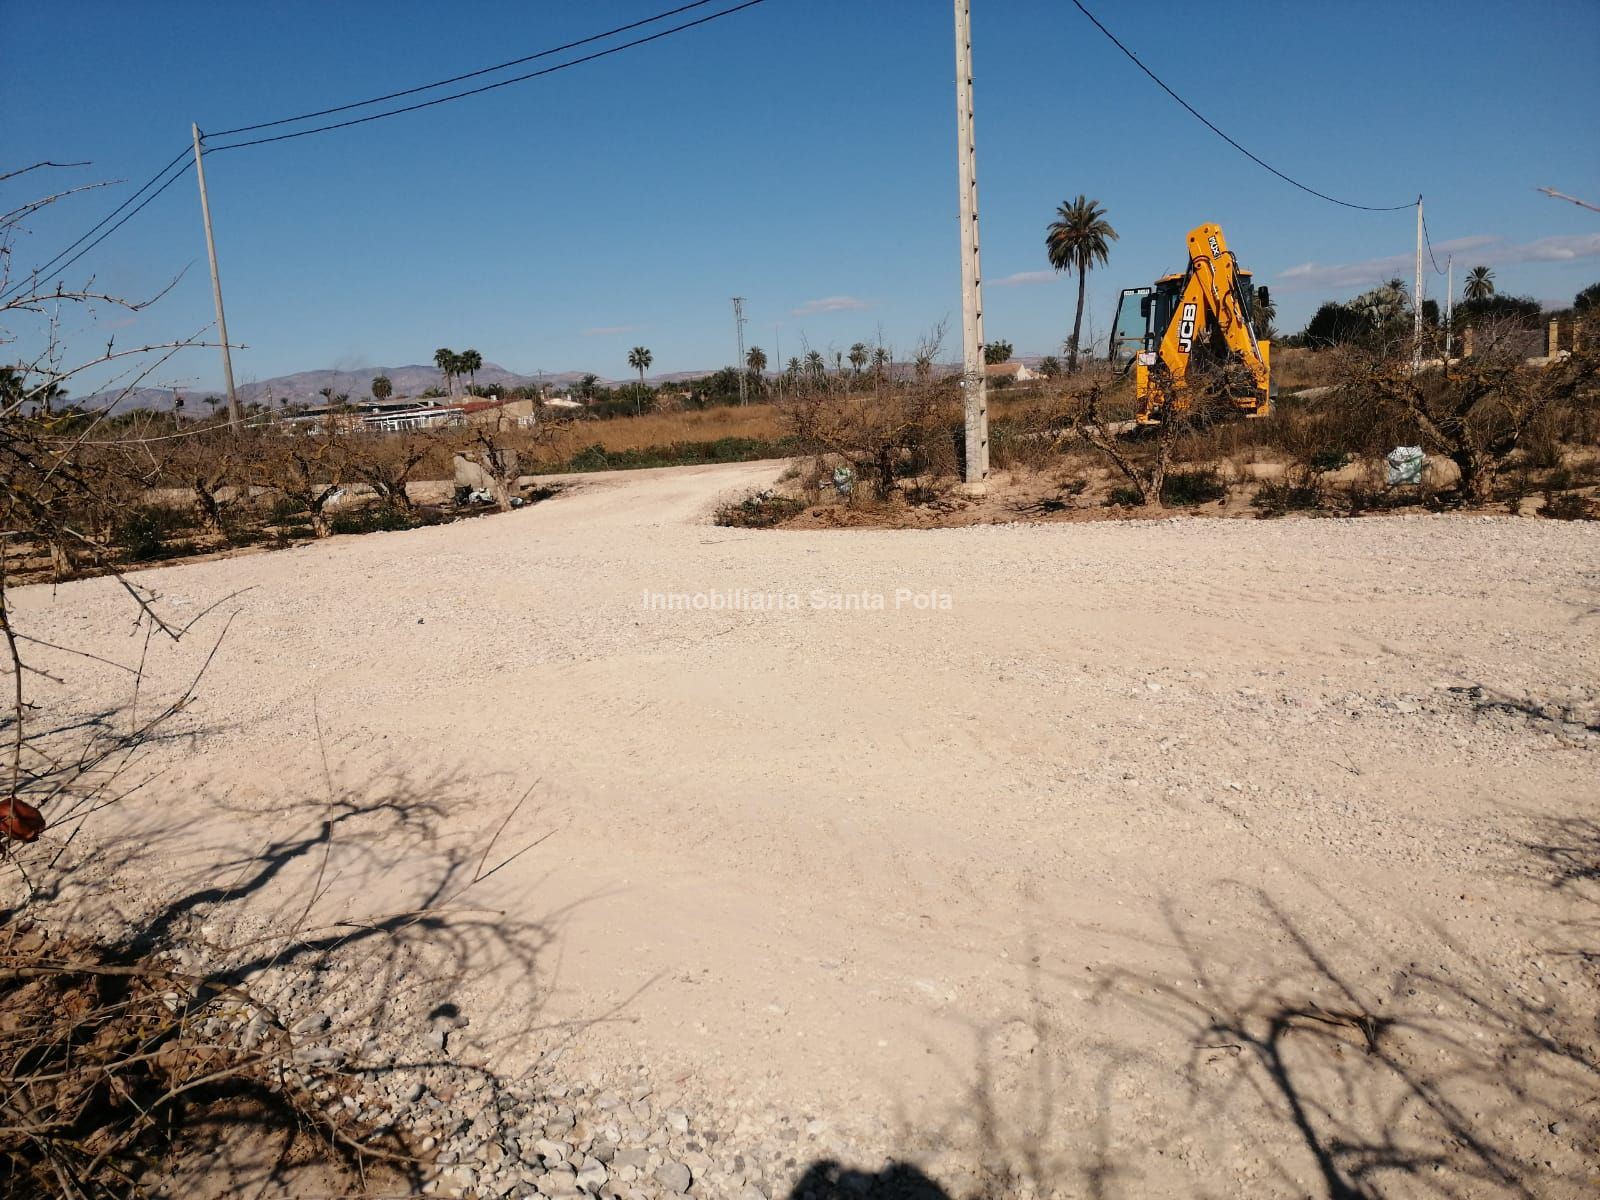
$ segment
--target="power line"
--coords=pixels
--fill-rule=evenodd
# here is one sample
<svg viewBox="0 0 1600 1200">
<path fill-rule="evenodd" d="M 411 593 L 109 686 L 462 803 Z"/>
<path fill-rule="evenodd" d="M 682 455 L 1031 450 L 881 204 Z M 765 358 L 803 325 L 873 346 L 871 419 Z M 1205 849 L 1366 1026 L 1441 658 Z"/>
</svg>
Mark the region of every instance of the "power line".
<svg viewBox="0 0 1600 1200">
<path fill-rule="evenodd" d="M 690 29 L 755 6 L 765 0 L 749 0 L 683 24 L 545 69 L 417 104 L 306 130 L 207 148 L 205 153 L 243 148 L 347 127 L 471 96 L 589 62 Z M 71 266 L 106 239 L 187 171 L 187 165 L 174 176 L 167 173 L 191 152 L 186 148 L 177 154 L 146 183 L 56 256 L 0 295 L 0 301 L 24 289 L 30 280 Z M 271 127 L 366 106 L 457 82 L 585 45 L 704 6 L 712 0 L 697 0 L 651 17 L 514 60 L 444 80 L 371 99 L 315 112 L 236 128 L 213 135 L 219 137 Z M 118 215 L 163 178 L 159 187 L 118 220 Z"/>
<path fill-rule="evenodd" d="M 657 22 L 709 4 L 713 0 L 695 0 L 679 7 L 559 46 L 434 82 L 330 108 L 215 132 L 212 136 L 220 138 L 322 117 L 396 99 L 456 83 L 567 51 Z"/>
<path fill-rule="evenodd" d="M 1073 4 L 1127 57 L 1145 74 L 1192 115 L 1230 145 L 1267 171 L 1298 189 L 1334 204 L 1353 209 L 1374 212 L 1392 212 L 1414 207 L 1415 202 L 1389 206 L 1369 206 L 1338 199 L 1300 182 L 1272 166 L 1225 133 L 1173 90 L 1112 33 L 1078 0 L 1072 0 Z"/>
<path fill-rule="evenodd" d="M 176 172 L 169 175 L 159 187 L 102 233 L 91 241 L 75 254 L 57 267 L 52 263 L 52 273 L 57 270 L 63 272 L 94 249 L 129 221 L 140 211 L 186 174 L 192 164 L 185 162 Z M 19 283 L 0 297 L 3 300 L 23 288 L 25 284 Z M 35 279 L 45 271 L 41 270 L 32 273 L 28 278 Z M 176 163 L 174 159 L 174 164 L 170 164 L 163 173 L 171 168 Z M 85 239 L 80 238 L 76 246 Z M 99 224 L 104 225 L 105 220 Z M 159 174 L 156 178 L 162 178 Z"/>
<path fill-rule="evenodd" d="M 1424 241 L 1434 272 L 1438 274 L 1444 274 L 1445 272 L 1438 264 L 1431 246 L 1431 239 L 1429 236 L 1424 214 L 1422 221 L 1422 226 L 1424 237 Z"/>
<path fill-rule="evenodd" d="M 756 6 L 766 0 L 744 0 L 744 2 L 664 30 L 536 71 L 425 101 L 365 116 L 306 129 L 213 147 L 206 152 L 214 153 L 283 141 L 349 127 L 424 109 L 487 92 L 551 74 L 590 62 L 668 37 Z"/>
<path fill-rule="evenodd" d="M 140 188 L 126 198 L 99 222 L 43 265 L 32 270 L 25 279 L 30 280 L 53 273 L 62 259 L 69 255 L 142 195 L 189 153 L 187 148 L 178 153 Z M 27 282 L 19 282 L 0 295 L 0 301 L 28 286 Z M 72 258 L 66 265 L 76 261 L 81 254 Z"/>
</svg>

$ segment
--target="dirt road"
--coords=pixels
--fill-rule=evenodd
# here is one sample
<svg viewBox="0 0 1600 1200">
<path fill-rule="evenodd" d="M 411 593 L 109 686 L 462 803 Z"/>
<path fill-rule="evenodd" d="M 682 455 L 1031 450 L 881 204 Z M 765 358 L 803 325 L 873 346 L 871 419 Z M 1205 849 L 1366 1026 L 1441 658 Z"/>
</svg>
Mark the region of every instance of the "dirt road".
<svg viewBox="0 0 1600 1200">
<path fill-rule="evenodd" d="M 227 613 L 237 612 L 192 705 L 139 762 L 151 781 L 84 831 L 81 885 L 62 900 L 88 912 L 113 874 L 134 898 L 114 905 L 122 920 L 145 921 L 179 896 L 162 929 L 228 955 L 285 920 L 316 928 L 432 908 L 493 910 L 448 977 L 325 977 L 319 996 L 394 988 L 384 1038 L 444 1000 L 459 1007 L 480 1050 L 508 1073 L 537 1061 L 597 1088 L 640 1069 L 728 1148 L 769 1162 L 759 1186 L 774 1195 L 813 1160 L 842 1156 L 914 1156 L 954 1195 L 985 1177 L 1001 1192 L 1107 1196 L 1580 1195 L 1600 1159 L 1594 941 L 1600 916 L 1600 539 L 1593 525 L 1504 518 L 1140 522 L 906 532 L 749 532 L 706 524 L 714 501 L 775 479 L 775 463 L 592 476 L 556 500 L 503 517 L 137 574 L 181 618 L 237 592 L 175 651 L 153 649 L 146 696 L 172 695 L 198 666 Z M 127 600 L 106 580 L 21 591 L 20 618 L 53 641 L 123 662 L 139 658 Z M 83 713 L 126 704 L 123 672 L 37 651 L 75 686 L 40 698 Z M 742 1195 L 756 1175 L 717 1165 L 691 1194 Z"/>
</svg>

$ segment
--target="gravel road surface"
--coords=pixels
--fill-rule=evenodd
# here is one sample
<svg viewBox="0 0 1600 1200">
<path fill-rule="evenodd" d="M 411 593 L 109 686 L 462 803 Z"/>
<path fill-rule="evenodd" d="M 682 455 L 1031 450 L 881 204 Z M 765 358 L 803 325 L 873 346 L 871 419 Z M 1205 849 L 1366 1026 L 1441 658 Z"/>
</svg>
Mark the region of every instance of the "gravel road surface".
<svg viewBox="0 0 1600 1200">
<path fill-rule="evenodd" d="M 243 961 L 274 931 L 386 928 L 425 945 L 404 959 L 375 937 L 319 946 L 316 979 L 282 985 L 372 1053 L 422 1045 L 570 1095 L 582 1111 L 539 1126 L 569 1138 L 575 1186 L 641 1196 L 688 1194 L 778 1197 L 823 1159 L 876 1170 L 887 1156 L 914 1161 L 952 1195 L 1289 1196 L 1590 1195 L 1600 1154 L 1595 966 L 1600 917 L 1600 535 L 1592 524 L 1495 517 L 1151 521 L 868 532 L 741 531 L 708 524 L 715 502 L 773 482 L 781 463 L 581 476 L 557 499 L 505 516 L 132 574 L 179 621 L 229 597 L 175 648 L 152 641 L 139 704 L 146 713 L 180 691 L 214 648 L 196 697 L 128 767 L 144 786 L 88 824 L 71 849 L 80 867 L 58 904 L 94 921 L 153 922 L 204 960 Z M 112 580 L 19 591 L 19 624 L 53 642 L 127 664 L 140 657 L 131 604 Z M 36 647 L 33 659 L 71 684 L 29 683 L 50 710 L 129 721 L 127 673 Z M 489 1121 L 438 1187 L 534 1194 L 548 1161 L 515 1170 L 515 1144 L 485 1161 Z M 592 1158 L 572 1124 L 612 1131 L 634 1160 Z"/>
</svg>

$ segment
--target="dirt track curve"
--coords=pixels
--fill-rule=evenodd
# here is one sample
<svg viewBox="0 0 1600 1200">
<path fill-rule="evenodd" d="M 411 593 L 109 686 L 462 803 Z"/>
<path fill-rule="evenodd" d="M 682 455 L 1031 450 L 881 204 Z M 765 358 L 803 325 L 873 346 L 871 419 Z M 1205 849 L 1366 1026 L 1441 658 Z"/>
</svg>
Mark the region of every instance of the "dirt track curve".
<svg viewBox="0 0 1600 1200">
<path fill-rule="evenodd" d="M 229 948 L 300 912 L 321 877 L 311 926 L 447 905 L 503 911 L 538 933 L 527 956 L 490 949 L 448 980 L 403 979 L 420 1014 L 448 999 L 506 1072 L 540 1060 L 597 1082 L 648 1072 L 732 1144 L 772 1144 L 779 1113 L 800 1122 L 782 1158 L 917 1155 L 953 1194 L 989 1169 L 1076 1195 L 1579 1195 L 1600 1157 L 1593 957 L 1600 899 L 1600 539 L 1594 525 L 1479 516 L 1259 521 L 1183 520 L 902 532 L 749 532 L 709 525 L 715 500 L 772 481 L 777 463 L 587 476 L 558 499 L 502 517 L 136 573 L 178 617 L 238 592 L 175 651 L 152 649 L 150 698 L 179 689 L 236 610 L 195 702 L 140 761 L 154 779 L 82 835 L 84 911 L 115 875 L 132 896 L 113 907 L 136 921 L 203 879 L 251 878 L 248 892 L 196 904 L 172 928 Z M 138 658 L 128 603 L 110 580 L 21 590 L 18 619 L 54 641 L 123 662 Z M 122 672 L 38 651 L 75 684 L 50 702 L 81 713 L 125 703 Z M 259 881 L 251 857 L 338 814 L 330 852 L 284 854 Z M 470 876 L 543 839 L 463 894 Z M 480 869 L 480 851 L 526 792 Z M 327 995 L 371 980 L 328 980 Z"/>
</svg>

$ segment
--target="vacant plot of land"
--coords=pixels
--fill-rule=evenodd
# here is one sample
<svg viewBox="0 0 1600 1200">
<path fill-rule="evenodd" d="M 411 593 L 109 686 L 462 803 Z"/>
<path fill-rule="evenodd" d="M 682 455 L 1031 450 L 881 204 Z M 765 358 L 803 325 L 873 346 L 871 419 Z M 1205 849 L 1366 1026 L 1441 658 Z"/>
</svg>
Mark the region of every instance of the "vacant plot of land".
<svg viewBox="0 0 1600 1200">
<path fill-rule="evenodd" d="M 198 893 L 171 930 L 227 953 L 281 920 L 355 929 L 393 913 L 473 907 L 536 933 L 445 978 L 394 980 L 417 1015 L 455 1004 L 496 1066 L 510 1073 L 556 1048 L 575 1080 L 631 1078 L 640 1066 L 720 1138 L 710 1153 L 770 1155 L 792 1176 L 822 1157 L 914 1154 L 955 1194 L 979 1177 L 1097 1196 L 1580 1195 L 1600 1157 L 1594 952 L 1600 921 L 1600 540 L 1593 525 L 1489 517 L 999 526 L 929 531 L 753 532 L 704 524 L 717 501 L 773 481 L 780 466 L 763 463 L 584 478 L 554 503 L 491 519 L 138 574 L 166 612 L 192 615 L 226 595 L 237 612 L 192 706 L 141 762 L 151 781 L 83 833 L 81 886 L 63 900 L 126 921 Z M 139 658 L 126 600 L 111 580 L 19 591 L 18 618 L 54 641 L 122 662 Z M 90 683 L 40 699 L 112 721 L 128 697 L 117 669 L 37 649 L 38 664 Z M 173 694 L 212 648 L 198 633 L 152 665 L 146 696 Z M 360 974 L 319 980 L 318 1003 L 379 985 Z"/>
</svg>

